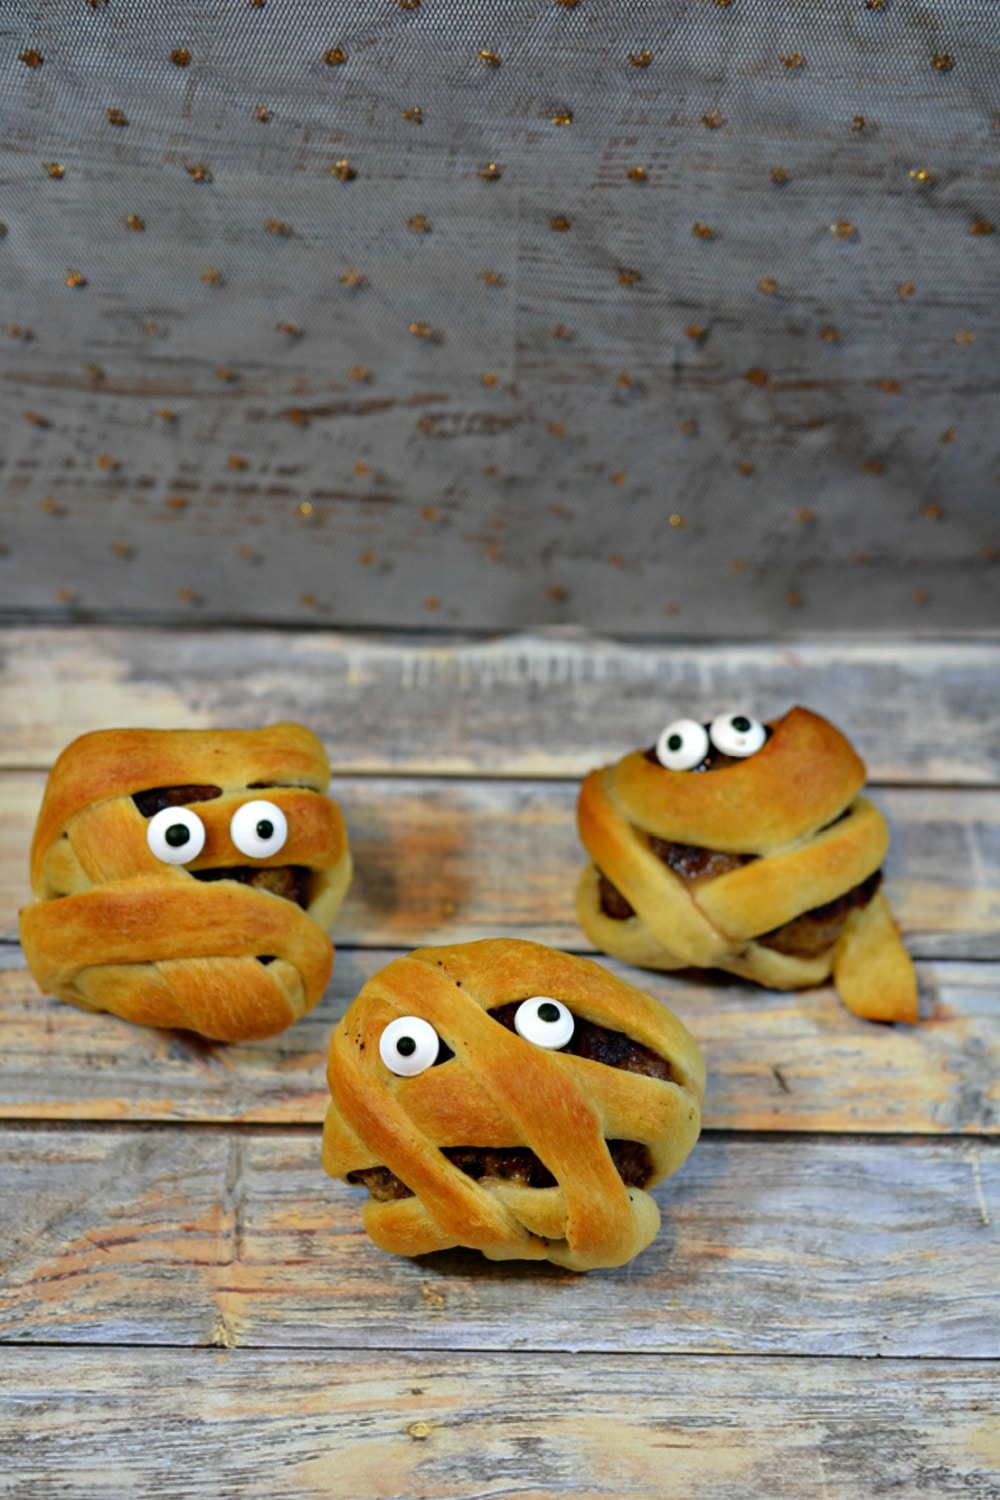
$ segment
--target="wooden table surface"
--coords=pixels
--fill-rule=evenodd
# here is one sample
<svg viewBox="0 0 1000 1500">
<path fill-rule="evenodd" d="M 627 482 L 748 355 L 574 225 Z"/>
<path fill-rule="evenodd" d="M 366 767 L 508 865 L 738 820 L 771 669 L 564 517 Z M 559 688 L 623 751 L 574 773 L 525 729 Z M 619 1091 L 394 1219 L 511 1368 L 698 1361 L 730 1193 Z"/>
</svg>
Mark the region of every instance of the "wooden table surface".
<svg viewBox="0 0 1000 1500">
<path fill-rule="evenodd" d="M 1000 1495 L 1000 1154 L 1000 647 L 991 640 L 626 647 L 565 637 L 470 641 L 258 631 L 178 632 L 75 627 L 0 632 L 0 1495 L 116 1497 L 502 1497 L 641 1495 L 839 1497 Z M 329 1031 L 368 974 L 412 945 L 506 933 L 588 952 L 571 900 L 581 857 L 572 812 L 580 773 L 650 739 L 668 718 L 742 706 L 766 718 L 796 701 L 830 715 L 857 743 L 893 832 L 886 887 L 920 974 L 922 1022 L 887 1028 L 850 1017 L 829 987 L 787 996 L 727 980 L 621 972 L 667 1002 L 700 1040 L 710 1072 L 703 1138 L 682 1171 L 656 1191 L 664 1222 L 654 1244 L 626 1268 L 581 1277 L 546 1265 L 493 1264 L 457 1251 L 413 1262 L 385 1256 L 361 1231 L 361 1194 L 325 1179 L 318 1161 Z M 16 911 L 28 898 L 27 849 L 48 766 L 74 735 L 95 727 L 253 725 L 290 716 L 317 728 L 328 747 L 355 854 L 356 878 L 335 927 L 337 962 L 328 995 L 310 1016 L 274 1040 L 227 1047 L 81 1012 L 39 995 L 16 944 Z"/>
</svg>

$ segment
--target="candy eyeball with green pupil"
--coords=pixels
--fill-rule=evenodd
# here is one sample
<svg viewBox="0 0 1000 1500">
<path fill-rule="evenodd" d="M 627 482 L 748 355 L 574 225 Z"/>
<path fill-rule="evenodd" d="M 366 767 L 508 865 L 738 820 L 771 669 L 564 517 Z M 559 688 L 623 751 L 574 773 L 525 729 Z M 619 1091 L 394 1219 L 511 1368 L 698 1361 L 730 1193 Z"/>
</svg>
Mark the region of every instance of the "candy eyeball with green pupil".
<svg viewBox="0 0 1000 1500">
<path fill-rule="evenodd" d="M 675 771 L 683 771 L 692 769 L 704 760 L 709 750 L 709 736 L 704 726 L 693 719 L 683 718 L 669 723 L 657 739 L 655 750 L 656 758 L 665 768 Z"/>
<path fill-rule="evenodd" d="M 518 1007 L 514 1015 L 515 1030 L 525 1040 L 546 1049 L 557 1049 L 566 1045 L 572 1038 L 575 1027 L 573 1015 L 563 1003 L 549 997 L 539 996 L 524 1000 Z"/>
<path fill-rule="evenodd" d="M 411 1077 L 419 1075 L 434 1065 L 439 1054 L 440 1040 L 433 1026 L 424 1019 L 413 1016 L 402 1016 L 389 1023 L 382 1032 L 379 1041 L 379 1051 L 382 1061 L 391 1072 L 400 1077 Z"/>
<path fill-rule="evenodd" d="M 767 736 L 764 724 L 747 714 L 726 712 L 715 717 L 709 728 L 709 736 L 714 747 L 722 753 L 735 758 L 747 758 L 760 750 L 766 741 Z"/>
<path fill-rule="evenodd" d="M 188 808 L 181 806 L 165 807 L 151 817 L 146 828 L 148 846 L 155 857 L 161 862 L 172 865 L 183 865 L 197 858 L 204 846 L 206 839 L 206 830 L 201 818 Z"/>
<path fill-rule="evenodd" d="M 288 830 L 287 820 L 282 810 L 270 801 L 258 799 L 241 805 L 233 815 L 230 825 L 231 837 L 238 851 L 251 858 L 266 858 L 279 852 L 286 842 Z"/>
</svg>

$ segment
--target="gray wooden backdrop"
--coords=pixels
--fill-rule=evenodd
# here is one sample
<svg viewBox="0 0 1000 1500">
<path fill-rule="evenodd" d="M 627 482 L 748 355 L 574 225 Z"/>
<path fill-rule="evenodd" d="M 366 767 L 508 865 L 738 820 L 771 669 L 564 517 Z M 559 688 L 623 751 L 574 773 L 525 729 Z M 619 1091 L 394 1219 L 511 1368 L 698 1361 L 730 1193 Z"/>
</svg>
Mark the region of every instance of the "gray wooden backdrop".
<svg viewBox="0 0 1000 1500">
<path fill-rule="evenodd" d="M 517 0 L 190 0 L 4 0 L 0 8 L 0 610 L 6 618 L 215 620 L 484 629 L 564 622 L 622 632 L 689 635 L 822 630 L 983 629 L 999 624 L 1000 22 L 996 0 Z"/>
</svg>

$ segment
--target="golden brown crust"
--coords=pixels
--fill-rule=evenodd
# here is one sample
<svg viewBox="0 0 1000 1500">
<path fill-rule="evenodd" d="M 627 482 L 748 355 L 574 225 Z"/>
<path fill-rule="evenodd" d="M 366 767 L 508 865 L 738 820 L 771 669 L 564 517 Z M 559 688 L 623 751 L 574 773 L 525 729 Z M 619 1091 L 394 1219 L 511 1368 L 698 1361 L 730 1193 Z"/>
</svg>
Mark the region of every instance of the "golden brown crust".
<svg viewBox="0 0 1000 1500">
<path fill-rule="evenodd" d="M 352 873 L 348 839 L 340 809 L 323 795 L 329 776 L 327 757 L 317 737 L 300 725 L 283 724 L 260 730 L 179 731 L 109 730 L 82 736 L 61 754 L 48 783 L 31 850 L 35 902 L 20 913 L 25 958 L 41 987 L 78 1006 L 108 1010 L 140 1023 L 190 1028 L 214 1039 L 227 1041 L 275 1034 L 317 1003 L 329 979 L 334 955 L 326 930 L 342 900 Z M 147 842 L 148 823 L 133 795 L 163 787 L 220 789 L 210 800 L 189 799 L 207 831 L 203 850 L 185 866 L 162 863 Z M 251 859 L 233 845 L 229 824 L 237 807 L 261 798 L 282 809 L 289 826 L 279 853 Z M 304 890 L 305 909 L 283 895 L 235 878 L 243 869 L 248 880 L 271 868 L 276 890 Z M 235 875 L 202 882 L 198 872 L 235 869 Z"/>
<path fill-rule="evenodd" d="M 771 987 L 791 988 L 820 983 L 837 970 L 836 955 L 844 945 L 807 957 L 778 952 L 754 940 L 844 894 L 877 871 L 888 847 L 888 830 L 881 813 L 860 793 L 865 767 L 843 735 L 815 713 L 795 707 L 772 727 L 771 737 L 756 755 L 719 771 L 674 773 L 634 751 L 614 766 L 589 773 L 581 788 L 577 812 L 580 838 L 594 862 L 577 887 L 577 910 L 582 927 L 599 948 L 628 962 L 663 970 L 688 965 L 723 968 Z M 853 1009 L 881 1020 L 888 1005 L 894 1019 L 917 1020 L 917 983 L 904 949 L 883 923 L 880 940 L 894 951 L 892 1005 L 857 978 L 857 964 L 840 966 L 852 975 Z M 748 863 L 712 878 L 688 881 L 668 867 L 650 846 L 650 836 L 675 843 L 754 856 Z M 632 917 L 615 921 L 601 909 L 598 870 L 608 878 L 634 910 Z M 874 931 L 856 912 L 847 926 L 851 932 Z"/>
<path fill-rule="evenodd" d="M 498 939 L 417 951 L 390 964 L 366 984 L 333 1035 L 328 1071 L 332 1099 L 324 1131 L 324 1168 L 336 1178 L 377 1165 L 391 1170 L 415 1196 L 365 1205 L 365 1227 L 378 1245 L 409 1256 L 463 1244 L 492 1258 L 547 1259 L 576 1270 L 622 1264 L 650 1242 L 660 1219 L 655 1203 L 646 1191 L 625 1186 L 612 1163 L 606 1140 L 635 1140 L 649 1148 L 653 1184 L 679 1168 L 697 1138 L 705 1079 L 701 1055 L 685 1028 L 665 1008 L 594 963 L 520 940 Z M 622 1033 L 670 1061 L 670 1082 L 530 1044 L 487 1013 L 537 994 L 560 1000 L 579 1018 Z M 414 1077 L 396 1077 L 380 1059 L 379 1038 L 387 1023 L 404 1014 L 426 1019 L 456 1056 Z M 554 1188 L 531 1188 L 518 1181 L 468 1177 L 441 1152 L 447 1146 L 525 1148 L 535 1152 L 557 1181 Z"/>
</svg>

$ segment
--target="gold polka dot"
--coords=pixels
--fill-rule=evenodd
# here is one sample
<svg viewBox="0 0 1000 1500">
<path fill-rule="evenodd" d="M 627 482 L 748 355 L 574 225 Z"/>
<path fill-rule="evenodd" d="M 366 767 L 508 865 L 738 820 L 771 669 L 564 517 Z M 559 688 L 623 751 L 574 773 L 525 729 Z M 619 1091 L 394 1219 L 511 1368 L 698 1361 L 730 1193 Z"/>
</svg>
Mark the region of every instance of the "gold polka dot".
<svg viewBox="0 0 1000 1500">
<path fill-rule="evenodd" d="M 297 515 L 307 518 L 313 514 L 314 508 L 310 501 L 301 501 L 297 507 Z"/>
<path fill-rule="evenodd" d="M 481 49 L 478 54 L 478 59 L 482 67 L 496 68 L 500 66 L 502 61 L 499 55 L 492 51 L 487 49 Z"/>
<path fill-rule="evenodd" d="M 30 69 L 34 69 L 42 66 L 44 62 L 44 58 L 40 51 L 34 48 L 30 48 L 18 54 L 18 59 Z"/>
<path fill-rule="evenodd" d="M 125 223 L 130 230 L 137 231 L 144 231 L 146 227 L 145 221 L 139 214 L 131 213 L 126 216 Z"/>
<path fill-rule="evenodd" d="M 433 331 L 430 324 L 422 322 L 412 322 L 408 325 L 410 334 L 419 339 L 427 339 L 431 337 Z"/>
<path fill-rule="evenodd" d="M 332 47 L 323 54 L 323 60 L 326 65 L 330 67 L 343 65 L 347 59 L 347 55 L 343 48 L 339 47 Z"/>
<path fill-rule="evenodd" d="M 896 286 L 897 294 L 901 299 L 906 300 L 912 297 L 916 290 L 916 284 L 911 280 L 900 283 Z"/>
<path fill-rule="evenodd" d="M 61 180 L 65 174 L 65 168 L 61 163 L 55 162 L 43 163 L 43 170 L 49 178 L 56 180 Z"/>
<path fill-rule="evenodd" d="M 571 124 L 573 120 L 573 112 L 567 109 L 558 111 L 555 115 L 552 116 L 551 123 L 557 126 L 567 126 Z"/>
<path fill-rule="evenodd" d="M 936 181 L 936 179 L 927 167 L 910 169 L 909 175 L 911 179 L 923 186 L 932 186 Z"/>
<path fill-rule="evenodd" d="M 951 54 L 945 53 L 938 53 L 931 56 L 931 61 L 932 65 L 938 72 L 948 72 L 953 68 L 955 60 Z"/>
<path fill-rule="evenodd" d="M 702 339 L 706 333 L 706 329 L 701 325 L 692 325 L 685 326 L 684 333 L 691 340 L 696 342 Z"/>
<path fill-rule="evenodd" d="M 272 118 L 272 113 L 264 104 L 260 103 L 256 106 L 255 115 L 257 121 L 263 123 L 269 123 Z"/>
<path fill-rule="evenodd" d="M 478 170 L 477 174 L 480 179 L 487 181 L 495 181 L 500 179 L 502 175 L 502 170 L 498 164 L 494 162 L 490 162 Z"/>
<path fill-rule="evenodd" d="M 561 215 L 550 218 L 549 225 L 550 230 L 557 232 L 564 232 L 570 229 L 570 222 L 568 218 Z"/>
<path fill-rule="evenodd" d="M 202 163 L 187 166 L 185 169 L 187 173 L 195 182 L 202 183 L 212 182 L 213 178 L 211 170 L 209 166 Z"/>
<path fill-rule="evenodd" d="M 424 214 L 416 214 L 407 219 L 407 227 L 411 232 L 425 234 L 431 232 L 431 224 Z"/>
<path fill-rule="evenodd" d="M 350 268 L 339 277 L 340 284 L 346 287 L 356 289 L 360 289 L 366 284 L 364 276 L 358 271 Z"/>
<path fill-rule="evenodd" d="M 207 267 L 201 272 L 200 279 L 202 283 L 212 286 L 217 286 L 223 284 L 224 280 L 222 273 L 216 267 Z"/>
<path fill-rule="evenodd" d="M 123 127 L 128 126 L 129 121 L 123 110 L 119 108 L 113 107 L 106 110 L 106 118 L 111 125 L 117 127 Z"/>
<path fill-rule="evenodd" d="M 679 529 L 686 527 L 687 523 L 686 519 L 678 513 L 674 513 L 669 516 L 669 524 L 672 528 Z"/>
<path fill-rule="evenodd" d="M 860 132 L 865 130 L 867 126 L 867 122 L 866 117 L 860 114 L 856 114 L 852 120 L 851 128 L 855 132 Z"/>
<path fill-rule="evenodd" d="M 484 387 L 493 388 L 498 384 L 498 377 L 493 372 L 487 372 L 480 376 L 481 383 Z"/>
<path fill-rule="evenodd" d="M 830 225 L 830 234 L 837 240 L 844 241 L 852 239 L 856 237 L 856 232 L 853 225 L 849 221 L 839 220 Z"/>
<path fill-rule="evenodd" d="M 633 66 L 641 68 L 647 67 L 652 60 L 652 52 L 648 50 L 644 50 L 637 52 L 629 53 L 626 60 Z"/>
<path fill-rule="evenodd" d="M 648 175 L 645 168 L 641 166 L 635 166 L 626 170 L 626 176 L 628 180 L 638 182 L 646 182 Z"/>
<path fill-rule="evenodd" d="M 695 222 L 692 227 L 692 236 L 703 240 L 711 240 L 715 238 L 716 232 L 711 226 L 699 222 Z"/>
<path fill-rule="evenodd" d="M 641 273 L 635 268 L 620 267 L 617 273 L 619 284 L 625 287 L 631 287 L 641 282 L 642 278 Z"/>
<path fill-rule="evenodd" d="M 725 122 L 721 113 L 718 109 L 714 109 L 702 115 L 701 121 L 704 126 L 709 129 L 717 129 L 722 127 Z"/>
<path fill-rule="evenodd" d="M 340 160 L 333 165 L 330 169 L 330 174 L 342 181 L 349 181 L 354 180 L 357 176 L 357 170 L 351 166 L 347 160 Z"/>
<path fill-rule="evenodd" d="M 788 182 L 789 178 L 789 174 L 785 168 L 779 166 L 771 168 L 770 175 L 771 181 L 776 184 L 784 184 Z"/>
<path fill-rule="evenodd" d="M 176 48 L 169 55 L 169 59 L 171 63 L 180 68 L 186 68 L 191 63 L 191 54 L 189 50 L 185 48 Z"/>
<path fill-rule="evenodd" d="M 799 52 L 794 52 L 780 55 L 780 60 L 786 69 L 793 71 L 801 68 L 804 64 L 805 60 Z"/>
<path fill-rule="evenodd" d="M 423 125 L 423 118 L 422 107 L 415 105 L 405 109 L 401 113 L 403 119 L 411 123 L 418 125 Z"/>
<path fill-rule="evenodd" d="M 776 280 L 772 278 L 761 278 L 758 283 L 758 287 L 761 293 L 765 295 L 774 295 L 778 289 L 778 284 Z"/>
<path fill-rule="evenodd" d="M 970 231 L 973 235 L 980 236 L 985 236 L 993 234 L 995 227 L 992 222 L 984 219 L 979 219 L 972 222 L 970 227 Z"/>
<path fill-rule="evenodd" d="M 610 477 L 612 483 L 618 486 L 624 485 L 627 481 L 628 476 L 626 471 L 619 470 L 613 473 Z"/>
<path fill-rule="evenodd" d="M 271 218 L 265 220 L 264 228 L 268 233 L 279 236 L 288 236 L 292 234 L 291 226 L 287 222 Z"/>
<path fill-rule="evenodd" d="M 87 278 L 78 270 L 70 268 L 67 271 L 65 278 L 65 283 L 68 287 L 75 288 L 82 288 L 88 286 Z"/>
<path fill-rule="evenodd" d="M 974 343 L 976 339 L 976 334 L 971 331 L 960 331 L 954 335 L 954 342 L 958 345 L 962 345 L 966 346 Z"/>
</svg>

